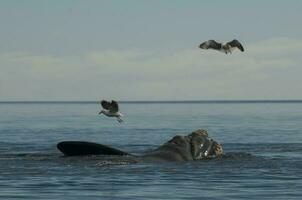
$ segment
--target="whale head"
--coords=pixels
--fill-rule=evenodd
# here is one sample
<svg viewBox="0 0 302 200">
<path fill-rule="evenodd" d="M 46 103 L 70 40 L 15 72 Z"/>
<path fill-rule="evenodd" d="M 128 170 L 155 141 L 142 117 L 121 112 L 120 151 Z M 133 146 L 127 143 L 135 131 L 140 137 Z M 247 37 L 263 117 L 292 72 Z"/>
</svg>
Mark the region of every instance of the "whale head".
<svg viewBox="0 0 302 200">
<path fill-rule="evenodd" d="M 208 135 L 207 131 L 200 129 L 198 130 L 193 132 L 187 136 L 190 140 L 191 153 L 193 160 L 198 160 L 221 156 L 223 152 L 222 146 L 214 140 L 212 138 L 208 137 Z"/>
<path fill-rule="evenodd" d="M 149 157 L 167 161 L 183 161 L 196 160 L 200 160 L 218 157 L 222 155 L 223 151 L 221 145 L 209 137 L 208 138 L 208 133 L 204 130 L 200 129 L 189 134 L 185 136 L 179 135 L 174 136 L 173 138 L 158 148 L 147 153 L 145 157 Z"/>
</svg>

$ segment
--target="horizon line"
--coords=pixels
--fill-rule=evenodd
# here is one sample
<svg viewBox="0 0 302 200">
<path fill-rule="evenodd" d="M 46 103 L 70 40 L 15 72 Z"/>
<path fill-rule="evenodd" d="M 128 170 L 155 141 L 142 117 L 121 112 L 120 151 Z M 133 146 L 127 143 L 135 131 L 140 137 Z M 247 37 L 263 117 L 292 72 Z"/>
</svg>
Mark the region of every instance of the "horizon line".
<svg viewBox="0 0 302 200">
<path fill-rule="evenodd" d="M 302 99 L 284 99 L 286 100 L 275 99 L 265 100 L 258 99 L 254 100 L 122 100 L 117 102 L 122 103 L 302 103 Z M 89 100 L 13 100 L 11 101 L 0 101 L 0 103 L 50 103 L 98 103 L 101 101 Z"/>
</svg>

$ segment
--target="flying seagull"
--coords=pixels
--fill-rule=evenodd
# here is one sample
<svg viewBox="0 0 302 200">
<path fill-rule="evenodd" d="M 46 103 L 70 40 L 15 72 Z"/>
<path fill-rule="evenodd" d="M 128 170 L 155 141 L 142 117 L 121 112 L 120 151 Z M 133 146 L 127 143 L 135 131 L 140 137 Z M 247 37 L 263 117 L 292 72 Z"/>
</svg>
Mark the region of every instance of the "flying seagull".
<svg viewBox="0 0 302 200">
<path fill-rule="evenodd" d="M 103 108 L 99 113 L 99 114 L 103 114 L 109 117 L 116 117 L 119 123 L 120 123 L 124 121 L 120 118 L 123 116 L 119 111 L 118 103 L 116 101 L 112 100 L 111 102 L 104 100 L 103 99 L 100 103 Z"/>
<path fill-rule="evenodd" d="M 227 54 L 229 53 L 231 54 L 232 52 L 236 47 L 243 52 L 244 50 L 243 46 L 242 45 L 238 40 L 235 39 L 231 41 L 224 44 L 216 42 L 215 40 L 209 40 L 202 43 L 199 47 L 202 49 L 212 49 L 221 51 Z"/>
</svg>

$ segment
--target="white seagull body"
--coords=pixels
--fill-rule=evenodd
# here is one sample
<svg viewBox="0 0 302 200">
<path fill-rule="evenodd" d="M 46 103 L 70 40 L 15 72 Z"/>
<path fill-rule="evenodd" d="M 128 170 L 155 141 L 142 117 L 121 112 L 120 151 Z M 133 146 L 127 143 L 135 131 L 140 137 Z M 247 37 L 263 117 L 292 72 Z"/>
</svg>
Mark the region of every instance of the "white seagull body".
<svg viewBox="0 0 302 200">
<path fill-rule="evenodd" d="M 98 113 L 100 114 L 104 114 L 105 116 L 112 117 L 116 117 L 119 123 L 120 123 L 124 121 L 120 118 L 124 116 L 119 112 L 119 110 L 118 103 L 116 101 L 112 100 L 111 102 L 103 100 L 101 102 L 101 106 L 104 108 Z"/>
<path fill-rule="evenodd" d="M 223 52 L 227 54 L 229 53 L 231 54 L 234 49 L 237 48 L 241 51 L 242 51 L 243 53 L 244 49 L 242 45 L 238 40 L 235 39 L 231 41 L 224 44 L 216 42 L 215 40 L 210 40 L 206 41 L 199 45 L 199 48 L 204 49 L 212 49 L 217 50 Z"/>
</svg>

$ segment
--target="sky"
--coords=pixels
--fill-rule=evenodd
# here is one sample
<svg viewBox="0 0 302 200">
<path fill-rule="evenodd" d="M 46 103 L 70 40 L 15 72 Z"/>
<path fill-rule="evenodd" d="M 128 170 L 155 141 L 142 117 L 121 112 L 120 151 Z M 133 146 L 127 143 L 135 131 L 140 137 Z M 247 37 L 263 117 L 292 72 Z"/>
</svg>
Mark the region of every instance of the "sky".
<svg viewBox="0 0 302 200">
<path fill-rule="evenodd" d="M 220 1 L 216 0 L 201 1 L 197 0 L 82 0 L 0 0 L 0 101 L 93 101 L 103 99 L 114 99 L 118 101 L 145 100 L 265 100 L 295 100 L 302 99 L 302 0 L 255 0 L 251 1 L 237 0 Z M 226 42 L 237 38 L 245 48 L 245 52 L 235 51 L 230 56 L 217 51 L 198 49 L 199 44 L 209 39 L 214 39 L 220 42 Z"/>
</svg>

